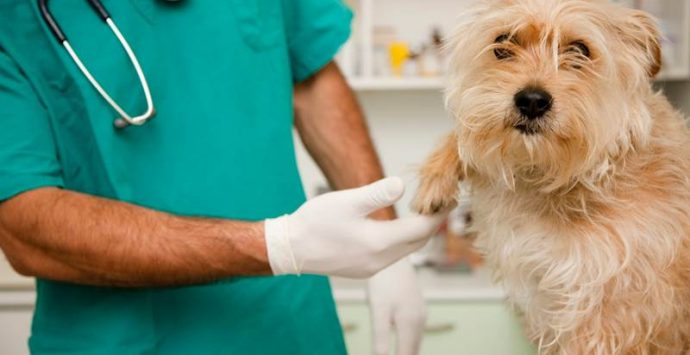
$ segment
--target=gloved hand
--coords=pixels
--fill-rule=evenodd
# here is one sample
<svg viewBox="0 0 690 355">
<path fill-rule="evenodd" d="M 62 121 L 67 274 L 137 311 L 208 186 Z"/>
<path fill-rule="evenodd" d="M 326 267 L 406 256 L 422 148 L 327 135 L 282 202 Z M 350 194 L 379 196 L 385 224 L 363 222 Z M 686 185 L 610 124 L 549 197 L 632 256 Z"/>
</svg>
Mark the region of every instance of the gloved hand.
<svg viewBox="0 0 690 355">
<path fill-rule="evenodd" d="M 426 308 L 415 270 L 408 259 L 403 259 L 380 272 L 371 278 L 368 283 L 368 299 L 372 323 L 373 339 L 373 348 L 376 355 L 389 355 L 390 341 L 391 334 L 395 333 L 396 337 L 395 355 L 418 355 L 426 320 Z"/>
<path fill-rule="evenodd" d="M 377 221 L 366 218 L 371 212 L 393 205 L 404 193 L 404 184 L 400 178 L 388 178 L 360 188 L 329 193 L 308 201 L 292 214 L 265 221 L 265 238 L 270 266 L 275 275 L 308 273 L 351 278 L 366 278 L 423 246 L 442 221 L 442 216 L 416 216 L 390 221 Z"/>
</svg>

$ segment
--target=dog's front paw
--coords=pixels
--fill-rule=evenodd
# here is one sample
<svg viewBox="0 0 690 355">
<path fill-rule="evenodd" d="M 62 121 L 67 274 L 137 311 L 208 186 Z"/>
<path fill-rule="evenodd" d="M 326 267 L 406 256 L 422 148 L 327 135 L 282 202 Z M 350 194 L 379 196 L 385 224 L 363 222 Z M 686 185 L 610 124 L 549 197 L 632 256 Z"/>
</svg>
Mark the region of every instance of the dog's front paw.
<svg viewBox="0 0 690 355">
<path fill-rule="evenodd" d="M 459 195 L 459 183 L 463 179 L 464 174 L 458 152 L 458 144 L 455 134 L 451 134 L 444 142 L 428 159 L 420 172 L 420 184 L 415 198 L 411 207 L 417 212 L 423 214 L 433 214 L 450 210 L 456 206 Z"/>
<path fill-rule="evenodd" d="M 456 206 L 459 192 L 459 181 L 452 176 L 435 176 L 423 178 L 421 182 L 415 197 L 412 203 L 412 209 L 418 213 L 428 215 L 448 211 Z"/>
</svg>

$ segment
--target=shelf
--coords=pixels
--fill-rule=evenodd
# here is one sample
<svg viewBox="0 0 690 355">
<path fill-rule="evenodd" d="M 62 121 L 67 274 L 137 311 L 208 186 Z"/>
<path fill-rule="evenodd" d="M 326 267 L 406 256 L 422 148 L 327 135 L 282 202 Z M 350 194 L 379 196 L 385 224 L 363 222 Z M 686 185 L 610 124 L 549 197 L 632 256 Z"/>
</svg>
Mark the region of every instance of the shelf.
<svg viewBox="0 0 690 355">
<path fill-rule="evenodd" d="M 377 59 L 374 54 L 374 29 L 378 26 L 394 28 L 399 39 L 416 46 L 427 36 L 430 28 L 440 28 L 443 34 L 449 35 L 457 22 L 456 15 L 473 4 L 476 0 L 433 0 L 434 6 L 429 6 L 428 2 L 420 0 L 348 0 L 356 13 L 353 36 L 339 55 L 339 62 L 344 73 L 350 77 L 350 85 L 359 92 L 442 91 L 445 86 L 443 78 L 394 78 L 376 77 L 377 73 L 386 72 L 375 69 Z M 690 81 L 690 0 L 657 0 L 644 2 L 629 0 L 616 0 L 631 5 L 659 5 L 651 8 L 665 25 L 666 35 L 673 39 L 673 60 L 668 60 L 675 65 L 665 69 L 656 80 L 661 81 Z"/>
<path fill-rule="evenodd" d="M 445 87 L 445 81 L 442 77 L 420 78 L 392 78 L 349 78 L 348 81 L 350 85 L 354 90 L 363 92 L 376 91 L 414 91 L 418 90 L 429 91 L 437 91 L 441 92 Z M 664 71 L 658 76 L 657 81 L 682 81 L 690 79 L 690 71 L 682 68 L 675 68 Z"/>
<path fill-rule="evenodd" d="M 349 83 L 355 90 L 364 91 L 391 91 L 414 90 L 434 90 L 441 91 L 444 87 L 444 82 L 442 78 L 437 77 L 435 78 L 352 78 L 348 79 Z"/>
<path fill-rule="evenodd" d="M 17 307 L 26 308 L 31 308 L 35 305 L 36 296 L 35 291 L 31 289 L 23 290 L 0 290 L 0 310 L 9 308 L 12 309 L 16 309 Z"/>
</svg>

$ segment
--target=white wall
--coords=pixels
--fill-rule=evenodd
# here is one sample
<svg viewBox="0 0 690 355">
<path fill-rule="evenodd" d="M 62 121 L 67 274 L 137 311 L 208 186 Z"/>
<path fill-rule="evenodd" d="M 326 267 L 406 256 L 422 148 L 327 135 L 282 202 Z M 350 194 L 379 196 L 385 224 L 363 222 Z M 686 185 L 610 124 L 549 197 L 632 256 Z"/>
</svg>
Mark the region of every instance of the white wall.
<svg viewBox="0 0 690 355">
<path fill-rule="evenodd" d="M 374 0 L 374 26 L 391 26 L 396 29 L 400 40 L 408 41 L 413 47 L 424 41 L 428 41 L 432 27 L 437 26 L 443 30 L 444 34 L 449 35 L 456 26 L 464 12 L 478 0 L 435 0 L 431 1 L 409 0 Z"/>
<path fill-rule="evenodd" d="M 395 175 L 403 177 L 408 183 L 408 190 L 404 198 L 397 206 L 402 215 L 408 210 L 409 202 L 415 189 L 416 170 L 445 134 L 451 131 L 453 123 L 451 119 L 447 117 L 443 107 L 442 95 L 440 92 L 419 90 L 421 91 L 386 92 L 370 92 L 358 94 L 365 111 L 373 138 L 381 157 L 386 173 L 390 176 Z M 304 149 L 300 145 L 297 150 L 298 159 L 302 176 L 308 195 L 313 196 L 316 187 L 326 185 L 325 180 Z"/>
<path fill-rule="evenodd" d="M 684 112 L 687 117 L 690 117 L 690 81 L 678 81 L 674 82 L 670 82 L 659 85 L 669 98 L 675 107 L 679 109 Z"/>
</svg>

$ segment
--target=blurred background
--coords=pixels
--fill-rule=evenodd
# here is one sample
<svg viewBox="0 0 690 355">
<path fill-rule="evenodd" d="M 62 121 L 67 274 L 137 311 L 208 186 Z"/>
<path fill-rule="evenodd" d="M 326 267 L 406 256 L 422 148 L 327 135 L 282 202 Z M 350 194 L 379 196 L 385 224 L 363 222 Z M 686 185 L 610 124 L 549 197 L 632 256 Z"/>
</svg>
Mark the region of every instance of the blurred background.
<svg viewBox="0 0 690 355">
<path fill-rule="evenodd" d="M 339 64 L 356 92 L 367 115 L 370 127 L 387 174 L 402 176 L 408 183 L 408 193 L 397 206 L 400 214 L 409 214 L 409 202 L 416 185 L 416 170 L 440 139 L 452 129 L 453 123 L 444 110 L 442 93 L 446 59 L 440 50 L 444 37 L 450 33 L 463 10 L 476 0 L 347 0 L 356 14 L 352 38 L 338 56 Z M 511 355 L 534 354 L 534 350 L 523 337 L 517 320 L 504 304 L 502 290 L 490 282 L 490 275 L 482 265 L 482 258 L 471 249 L 473 236 L 465 232 L 465 228 L 471 221 L 468 202 L 464 200 L 461 206 L 450 216 L 447 224 L 423 250 L 413 256 L 413 261 L 418 265 L 429 310 L 429 316 L 422 353 L 426 355 L 464 354 L 473 355 Z M 675 106 L 690 117 L 690 0 L 623 0 L 624 5 L 643 9 L 656 15 L 665 34 L 663 43 L 664 69 L 656 85 L 669 96 Z M 15 275 L 0 255 L 0 355 L 22 355 L 27 353 L 26 346 L 34 300 L 33 281 Z M 370 322 L 365 297 L 364 282 L 334 279 L 333 287 L 349 351 L 353 355 L 370 355 Z M 326 181 L 297 139 L 297 154 L 306 192 L 311 196 L 327 191 Z"/>
</svg>

